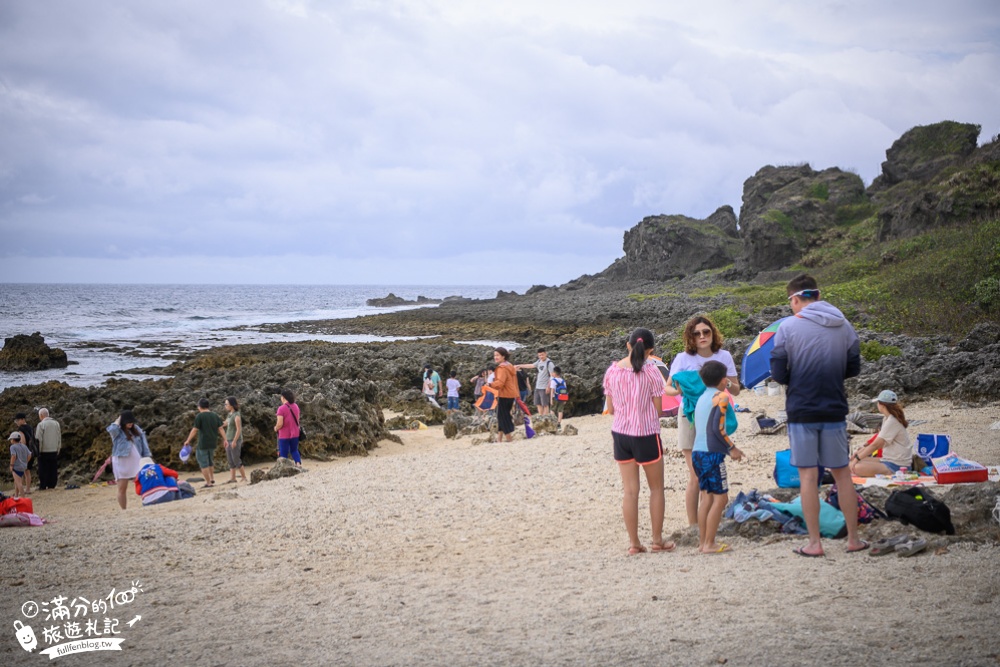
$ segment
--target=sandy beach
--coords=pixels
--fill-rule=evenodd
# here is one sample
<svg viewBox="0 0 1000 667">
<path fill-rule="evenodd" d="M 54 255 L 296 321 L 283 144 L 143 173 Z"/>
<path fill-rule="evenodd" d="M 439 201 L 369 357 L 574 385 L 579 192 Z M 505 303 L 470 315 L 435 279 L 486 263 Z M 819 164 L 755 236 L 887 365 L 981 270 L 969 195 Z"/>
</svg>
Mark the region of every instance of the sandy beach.
<svg viewBox="0 0 1000 667">
<path fill-rule="evenodd" d="M 140 584 L 133 602 L 100 616 L 138 622 L 120 629 L 123 652 L 93 652 L 61 657 L 60 664 L 299 665 L 899 665 L 984 665 L 1000 663 L 1000 546 L 958 542 L 908 559 L 845 553 L 843 541 L 827 541 L 825 559 L 804 559 L 791 553 L 803 538 L 777 536 L 762 543 L 730 538 L 731 553 L 705 557 L 686 545 L 669 554 L 624 555 L 628 544 L 620 513 L 621 483 L 611 453 L 609 416 L 567 418 L 580 435 L 519 439 L 510 445 L 473 444 L 473 437 L 445 440 L 440 428 L 400 433 L 404 445 L 384 441 L 370 456 L 307 464 L 303 475 L 255 485 L 218 485 L 190 500 L 145 508 L 132 495 L 128 512 L 118 510 L 111 486 L 33 493 L 36 512 L 52 521 L 45 527 L 0 530 L 0 616 L 9 628 L 0 646 L 0 665 L 44 665 L 41 615 L 32 623 L 40 645 L 32 655 L 19 648 L 12 626 L 25 602 L 84 597 L 92 600 Z M 935 399 L 908 407 L 908 418 L 927 421 L 909 432 L 950 433 L 955 451 L 986 464 L 1000 464 L 999 433 L 988 428 L 1000 419 L 1000 406 L 966 409 Z M 785 435 L 748 437 L 746 414 L 736 438 L 750 460 L 730 465 L 731 491 L 772 488 L 773 451 L 787 447 Z M 665 428 L 667 531 L 683 530 L 686 470 L 675 449 L 675 431 Z M 744 394 L 737 400 L 752 409 L 780 410 L 781 398 Z M 649 543 L 648 491 L 642 486 L 640 534 Z"/>
</svg>

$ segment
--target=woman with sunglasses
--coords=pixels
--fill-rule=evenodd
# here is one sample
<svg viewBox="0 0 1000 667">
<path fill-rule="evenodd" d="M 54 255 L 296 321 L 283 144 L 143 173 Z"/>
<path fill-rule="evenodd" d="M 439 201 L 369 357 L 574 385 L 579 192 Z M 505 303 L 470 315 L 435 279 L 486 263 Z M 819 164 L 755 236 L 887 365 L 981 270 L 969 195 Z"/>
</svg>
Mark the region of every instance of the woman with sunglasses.
<svg viewBox="0 0 1000 667">
<path fill-rule="evenodd" d="M 714 323 L 708 317 L 699 315 L 692 318 L 685 326 L 683 336 L 685 349 L 674 358 L 671 364 L 665 393 L 674 396 L 683 395 L 683 391 L 674 380 L 674 376 L 686 371 L 698 372 L 707 361 L 717 361 L 727 366 L 728 392 L 734 396 L 740 394 L 740 386 L 736 369 L 732 356 L 728 351 L 722 349 L 723 337 Z M 685 496 L 685 505 L 689 525 L 694 526 L 698 524 L 698 504 L 699 492 L 698 479 L 692 463 L 692 452 L 695 436 L 694 425 L 682 414 L 678 414 L 678 444 L 684 454 L 689 474 L 689 479 Z"/>
</svg>

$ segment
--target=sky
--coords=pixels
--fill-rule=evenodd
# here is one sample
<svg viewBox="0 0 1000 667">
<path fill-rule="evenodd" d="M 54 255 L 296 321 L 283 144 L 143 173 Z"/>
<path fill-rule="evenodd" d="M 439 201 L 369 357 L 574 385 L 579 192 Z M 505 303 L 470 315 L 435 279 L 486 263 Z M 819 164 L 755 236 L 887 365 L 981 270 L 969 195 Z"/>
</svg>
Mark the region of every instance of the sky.
<svg viewBox="0 0 1000 667">
<path fill-rule="evenodd" d="M 763 166 L 801 164 L 854 171 L 870 184 L 893 141 L 914 126 L 949 120 L 981 124 L 981 144 L 1000 133 L 1000 6 L 993 0 L 859 0 L 678 2 L 665 0 L 364 1 L 234 0 L 72 1 L 3 0 L 0 14 L 0 282 L 419 284 L 561 284 L 582 274 L 600 272 L 622 253 L 622 234 L 647 215 L 680 214 L 703 219 L 724 204 L 739 212 L 743 182 Z"/>
</svg>

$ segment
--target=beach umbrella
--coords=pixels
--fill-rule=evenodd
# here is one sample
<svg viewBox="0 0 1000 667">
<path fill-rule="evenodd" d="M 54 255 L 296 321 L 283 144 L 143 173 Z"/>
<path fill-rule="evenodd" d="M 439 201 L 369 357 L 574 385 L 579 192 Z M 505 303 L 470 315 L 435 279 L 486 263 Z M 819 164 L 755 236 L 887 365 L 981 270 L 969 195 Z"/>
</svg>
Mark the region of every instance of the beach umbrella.
<svg viewBox="0 0 1000 667">
<path fill-rule="evenodd" d="M 787 318 L 783 318 L 776 321 L 759 333 L 747 349 L 743 357 L 740 377 L 741 383 L 744 387 L 751 388 L 770 377 L 770 360 L 771 352 L 774 346 L 774 337 L 779 327 Z"/>
</svg>

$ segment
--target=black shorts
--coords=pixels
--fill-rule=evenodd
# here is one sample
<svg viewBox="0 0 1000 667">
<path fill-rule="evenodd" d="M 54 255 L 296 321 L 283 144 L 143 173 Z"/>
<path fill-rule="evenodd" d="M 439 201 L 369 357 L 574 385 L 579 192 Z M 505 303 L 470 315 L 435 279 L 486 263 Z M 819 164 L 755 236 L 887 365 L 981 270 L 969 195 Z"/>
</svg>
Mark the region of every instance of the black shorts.
<svg viewBox="0 0 1000 667">
<path fill-rule="evenodd" d="M 634 462 L 640 465 L 654 464 L 662 458 L 662 444 L 658 434 L 643 436 L 633 436 L 625 435 L 612 431 L 614 446 L 614 458 L 618 463 L 629 462 Z"/>
</svg>

